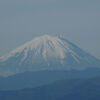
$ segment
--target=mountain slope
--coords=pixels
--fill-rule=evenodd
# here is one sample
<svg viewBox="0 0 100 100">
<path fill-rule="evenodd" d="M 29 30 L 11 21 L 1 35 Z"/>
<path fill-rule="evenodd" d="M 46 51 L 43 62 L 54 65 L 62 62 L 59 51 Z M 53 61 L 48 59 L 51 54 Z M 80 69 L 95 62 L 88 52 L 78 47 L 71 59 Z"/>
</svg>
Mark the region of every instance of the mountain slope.
<svg viewBox="0 0 100 100">
<path fill-rule="evenodd" d="M 40 87 L 35 88 L 31 89 L 26 89 L 15 91 L 0 91 L 0 99 L 3 100 L 67 100 L 65 99 L 72 100 L 100 100 L 100 77 L 96 78 L 86 79 L 77 79 L 69 80 L 65 81 L 67 80 L 58 81 L 54 83 Z"/>
<path fill-rule="evenodd" d="M 100 69 L 87 69 L 89 70 L 79 71 L 74 71 L 76 70 L 70 71 L 46 71 L 30 72 L 26 72 L 14 75 L 7 77 L 0 77 L 0 90 L 15 90 L 27 88 L 33 88 L 42 86 L 48 84 L 52 83 L 58 80 L 66 80 L 66 81 L 70 79 L 77 79 L 75 78 L 82 79 L 87 78 L 100 77 Z"/>
<path fill-rule="evenodd" d="M 27 71 L 33 71 L 50 70 L 82 70 L 87 68 L 91 68 L 95 67 L 96 68 L 100 68 L 100 61 L 94 57 L 87 53 L 82 50 L 75 45 L 68 41 L 62 37 L 52 36 L 46 35 L 35 38 L 31 41 L 30 41 L 22 46 L 14 50 L 8 54 L 4 56 L 0 57 L 0 74 L 3 75 L 9 75 L 17 73 L 19 73 Z"/>
</svg>

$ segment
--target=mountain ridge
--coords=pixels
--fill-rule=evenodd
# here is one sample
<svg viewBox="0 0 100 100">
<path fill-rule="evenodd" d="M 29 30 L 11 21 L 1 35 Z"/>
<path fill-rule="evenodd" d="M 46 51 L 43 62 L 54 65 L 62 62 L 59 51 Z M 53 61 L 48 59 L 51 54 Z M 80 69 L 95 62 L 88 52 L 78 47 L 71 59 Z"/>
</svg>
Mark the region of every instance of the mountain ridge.
<svg viewBox="0 0 100 100">
<path fill-rule="evenodd" d="M 81 100 L 100 100 L 100 88 L 99 90 L 100 84 L 100 77 L 94 77 L 96 78 L 83 79 L 79 79 L 63 80 L 57 81 L 53 83 L 46 85 L 34 88 L 28 88 L 19 90 L 5 91 L 0 90 L 0 99 L 5 100 L 23 100 L 21 99 L 28 100 L 42 100 L 40 99 L 47 100 L 67 100 L 65 99 L 72 100 L 76 100 L 74 99 Z"/>
<path fill-rule="evenodd" d="M 28 72 L 20 73 L 6 77 L 0 77 L 0 90 L 17 90 L 27 88 L 41 87 L 40 86 L 52 83 L 58 80 L 62 80 L 77 79 L 85 79 L 97 77 L 100 77 L 100 69 L 86 69 L 88 70 L 80 71 L 73 70 L 69 71 L 46 71 L 48 70 L 44 71 L 32 72 Z"/>
</svg>

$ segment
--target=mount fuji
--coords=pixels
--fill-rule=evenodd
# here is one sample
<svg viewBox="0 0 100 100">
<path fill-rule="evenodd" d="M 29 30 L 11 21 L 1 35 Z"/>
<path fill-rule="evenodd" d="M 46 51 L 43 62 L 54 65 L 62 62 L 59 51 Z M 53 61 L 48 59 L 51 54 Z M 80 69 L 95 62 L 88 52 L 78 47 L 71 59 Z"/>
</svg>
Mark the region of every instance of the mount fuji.
<svg viewBox="0 0 100 100">
<path fill-rule="evenodd" d="M 0 57 L 0 75 L 10 75 L 18 73 L 20 73 L 28 71 L 36 71 L 53 70 L 63 70 L 67 71 L 72 70 L 83 70 L 91 68 L 100 68 L 100 61 L 96 58 L 88 53 L 84 51 L 72 43 L 61 36 L 57 36 L 43 35 L 44 36 L 37 37 L 21 46 L 17 48 L 9 53 L 5 55 Z"/>
</svg>

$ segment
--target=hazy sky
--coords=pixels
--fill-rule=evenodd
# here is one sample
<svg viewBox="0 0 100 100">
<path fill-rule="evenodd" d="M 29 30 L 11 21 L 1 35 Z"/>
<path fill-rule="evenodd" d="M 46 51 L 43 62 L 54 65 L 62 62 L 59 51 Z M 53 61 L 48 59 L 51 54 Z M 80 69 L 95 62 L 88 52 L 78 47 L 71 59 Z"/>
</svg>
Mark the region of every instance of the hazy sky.
<svg viewBox="0 0 100 100">
<path fill-rule="evenodd" d="M 100 0 L 0 0 L 0 55 L 2 55 L 19 46 L 38 35 L 47 34 L 62 34 L 69 40 L 73 42 L 88 52 L 94 55 L 100 59 Z"/>
</svg>

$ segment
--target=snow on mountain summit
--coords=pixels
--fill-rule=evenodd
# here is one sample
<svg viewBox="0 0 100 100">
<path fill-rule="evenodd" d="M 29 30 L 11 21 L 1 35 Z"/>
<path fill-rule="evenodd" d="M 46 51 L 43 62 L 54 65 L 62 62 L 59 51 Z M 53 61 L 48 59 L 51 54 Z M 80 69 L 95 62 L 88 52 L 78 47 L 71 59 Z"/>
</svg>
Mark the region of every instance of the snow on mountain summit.
<svg viewBox="0 0 100 100">
<path fill-rule="evenodd" d="M 0 57 L 0 67 L 3 73 L 4 73 L 6 69 L 6 73 L 15 73 L 27 71 L 45 70 L 72 70 L 70 69 L 81 70 L 86 68 L 95 67 L 100 67 L 100 61 L 86 52 L 82 50 L 78 47 L 61 36 L 57 36 L 43 35 L 44 36 L 37 37 L 21 46 L 12 51 L 6 55 Z"/>
<path fill-rule="evenodd" d="M 54 58 L 64 59 L 66 57 L 67 52 L 69 52 L 72 53 L 72 56 L 78 61 L 78 59 L 77 59 L 78 58 L 77 54 L 75 54 L 75 52 L 74 52 L 70 49 L 70 45 L 64 41 L 60 39 L 59 37 L 56 36 L 54 37 L 53 36 L 45 35 L 40 37 L 38 37 L 34 39 L 33 40 L 28 42 L 28 43 L 25 44 L 22 46 L 14 50 L 14 51 L 11 52 L 8 55 L 3 56 L 0 58 L 2 61 L 5 61 L 10 58 L 10 57 L 15 56 L 15 55 L 18 56 L 18 55 L 15 54 L 19 54 L 22 53 L 24 51 L 24 56 L 22 57 L 21 62 L 23 62 L 27 57 L 30 50 L 31 52 L 34 51 L 34 53 L 33 56 L 37 56 L 37 55 L 40 55 L 41 56 L 41 54 L 45 61 L 48 60 L 48 58 L 53 56 Z M 77 56 L 77 58 L 75 56 Z"/>
</svg>

